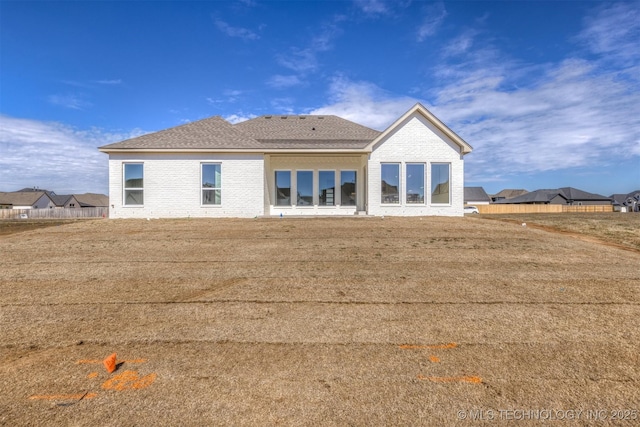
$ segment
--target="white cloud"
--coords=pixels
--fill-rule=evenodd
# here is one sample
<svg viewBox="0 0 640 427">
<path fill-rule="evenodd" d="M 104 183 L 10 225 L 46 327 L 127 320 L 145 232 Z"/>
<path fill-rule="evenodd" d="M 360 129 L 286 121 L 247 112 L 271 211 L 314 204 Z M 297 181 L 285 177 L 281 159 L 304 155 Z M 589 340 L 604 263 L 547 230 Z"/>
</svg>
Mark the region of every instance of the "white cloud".
<svg viewBox="0 0 640 427">
<path fill-rule="evenodd" d="M 227 89 L 222 92 L 223 98 L 217 98 L 209 97 L 205 98 L 208 103 L 212 105 L 216 105 L 224 103 L 232 103 L 237 102 L 240 97 L 245 93 L 240 90 L 231 89 Z"/>
<path fill-rule="evenodd" d="M 302 83 L 300 79 L 297 75 L 275 75 L 267 80 L 267 85 L 273 88 L 280 89 L 284 89 L 301 85 Z"/>
<path fill-rule="evenodd" d="M 100 146 L 143 134 L 139 129 L 129 132 L 110 132 L 96 128 L 84 130 L 74 128 L 55 122 L 43 122 L 35 120 L 16 118 L 0 115 L 0 150 L 3 154 L 0 158 L 0 191 L 14 191 L 24 187 L 38 187 L 54 191 L 59 194 L 72 193 L 97 192 L 106 193 L 108 185 L 108 169 L 107 156 L 96 149 Z"/>
<path fill-rule="evenodd" d="M 491 45 L 477 46 L 473 40 L 474 31 L 462 34 L 445 46 L 440 54 L 440 64 L 434 71 L 437 77 L 428 91 L 430 103 L 416 93 L 416 98 L 393 95 L 366 81 L 352 81 L 341 76 L 334 78 L 330 86 L 330 103 L 309 113 L 316 114 L 334 114 L 379 130 L 383 129 L 417 102 L 422 103 L 474 147 L 474 152 L 467 158 L 466 173 L 470 181 L 500 180 L 510 176 L 557 171 L 588 170 L 597 173 L 601 168 L 631 161 L 640 155 L 640 90 L 637 74 L 640 50 L 622 41 L 616 48 L 600 48 L 598 57 L 570 56 L 556 63 L 530 64 L 507 56 Z M 596 38 L 604 24 L 596 19 L 586 21 L 588 25 L 581 33 L 584 44 L 586 34 Z M 599 16 L 606 20 L 606 28 L 613 26 L 611 11 L 601 9 Z M 616 3 L 612 8 L 618 12 L 621 25 L 628 21 L 623 11 Z M 607 40 L 590 42 L 595 46 L 610 45 L 610 35 L 602 34 Z M 610 56 L 626 59 L 617 67 L 611 67 Z"/>
<path fill-rule="evenodd" d="M 622 61 L 626 63 L 637 61 L 640 42 L 640 2 L 630 2 L 605 3 L 596 9 L 594 13 L 587 16 L 584 21 L 585 27 L 576 38 L 587 46 L 593 53 L 606 55 L 609 60 L 613 59 Z"/>
<path fill-rule="evenodd" d="M 417 37 L 418 41 L 422 42 L 428 37 L 435 35 L 439 29 L 448 14 L 442 2 L 438 2 L 429 5 L 425 9 L 425 15 L 422 23 L 417 32 Z"/>
<path fill-rule="evenodd" d="M 408 97 L 394 97 L 384 91 L 374 84 L 367 82 L 355 82 L 340 76 L 334 78 L 330 86 L 330 95 L 331 101 L 329 105 L 312 110 L 308 114 L 335 115 L 375 129 L 382 130 L 387 127 L 416 103 L 416 99 Z"/>
<path fill-rule="evenodd" d="M 463 55 L 459 62 L 453 62 L 448 50 L 442 53 L 443 62 L 436 74 L 446 83 L 430 91 L 435 97 L 433 111 L 477 149 L 468 159 L 467 172 L 471 178 L 493 177 L 580 168 L 596 171 L 601 167 L 619 163 L 640 154 L 640 89 L 637 76 L 639 53 L 637 47 L 625 41 L 629 28 L 617 34 L 623 39 L 618 43 L 613 42 L 614 37 L 603 29 L 616 27 L 614 16 L 618 16 L 618 25 L 639 25 L 628 22 L 627 15 L 619 3 L 607 8 L 598 8 L 599 13 L 585 21 L 586 25 L 579 38 L 581 43 L 587 43 L 599 55 L 571 56 L 559 62 L 541 66 L 526 64 L 508 57 L 489 46 L 475 48 Z"/>
<path fill-rule="evenodd" d="M 248 120 L 257 117 L 257 116 L 253 114 L 238 113 L 236 114 L 232 114 L 228 116 L 224 117 L 225 120 L 233 124 L 234 124 Z"/>
<path fill-rule="evenodd" d="M 120 79 L 113 79 L 109 80 L 105 79 L 106 80 L 97 80 L 96 83 L 104 85 L 118 85 L 122 84 L 122 80 Z"/>
<path fill-rule="evenodd" d="M 230 37 L 239 38 L 245 40 L 256 40 L 260 38 L 258 34 L 248 29 L 239 27 L 233 27 L 227 23 L 219 19 L 215 19 L 214 22 L 215 25 L 218 30 Z"/>
<path fill-rule="evenodd" d="M 385 14 L 389 12 L 389 8 L 385 1 L 381 0 L 355 0 L 355 5 L 362 11 L 367 14 L 374 15 L 378 15 Z"/>
<path fill-rule="evenodd" d="M 277 55 L 277 60 L 280 65 L 297 73 L 306 73 L 315 71 L 318 67 L 318 63 L 315 51 L 309 48 L 302 49 L 296 48 L 292 48 L 289 53 Z"/>
<path fill-rule="evenodd" d="M 68 94 L 63 95 L 52 95 L 48 97 L 49 103 L 71 109 L 80 110 L 84 110 L 92 106 L 91 102 L 86 101 L 82 95 Z"/>
<path fill-rule="evenodd" d="M 341 15 L 336 15 L 329 21 L 323 24 L 317 34 L 312 37 L 307 46 L 303 48 L 297 47 L 291 47 L 287 53 L 281 53 L 276 56 L 277 62 L 282 66 L 302 75 L 315 72 L 319 66 L 318 57 L 319 53 L 328 51 L 332 49 L 334 40 L 342 34 L 342 31 L 338 24 L 344 21 L 345 17 Z"/>
</svg>

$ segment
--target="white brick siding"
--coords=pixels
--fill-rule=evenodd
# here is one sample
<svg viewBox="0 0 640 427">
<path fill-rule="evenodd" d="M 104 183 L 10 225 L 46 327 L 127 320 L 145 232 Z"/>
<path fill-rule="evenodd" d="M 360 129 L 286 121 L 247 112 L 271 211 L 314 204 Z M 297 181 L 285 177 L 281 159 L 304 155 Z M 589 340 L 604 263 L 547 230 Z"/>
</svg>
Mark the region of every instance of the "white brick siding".
<svg viewBox="0 0 640 427">
<path fill-rule="evenodd" d="M 117 154 L 111 153 L 109 159 L 110 218 L 224 217 L 252 217 L 264 214 L 264 162 L 262 154 L 253 155 L 231 154 L 150 154 L 139 153 L 125 154 Z M 144 206 L 123 206 L 123 163 L 144 163 Z M 202 206 L 201 201 L 201 163 L 221 163 L 221 205 Z"/>
<path fill-rule="evenodd" d="M 382 141 L 375 146 L 369 158 L 368 165 L 368 211 L 369 215 L 405 216 L 424 215 L 463 216 L 464 179 L 463 161 L 459 146 L 453 142 L 420 114 L 415 113 L 410 116 Z M 431 167 L 432 163 L 450 163 L 450 181 L 451 205 L 435 205 L 431 203 Z M 424 163 L 426 175 L 425 182 L 425 204 L 406 204 L 406 177 L 405 172 L 407 163 Z M 400 203 L 394 206 L 381 204 L 381 163 L 395 163 L 400 163 L 400 182 L 399 189 Z"/>
</svg>

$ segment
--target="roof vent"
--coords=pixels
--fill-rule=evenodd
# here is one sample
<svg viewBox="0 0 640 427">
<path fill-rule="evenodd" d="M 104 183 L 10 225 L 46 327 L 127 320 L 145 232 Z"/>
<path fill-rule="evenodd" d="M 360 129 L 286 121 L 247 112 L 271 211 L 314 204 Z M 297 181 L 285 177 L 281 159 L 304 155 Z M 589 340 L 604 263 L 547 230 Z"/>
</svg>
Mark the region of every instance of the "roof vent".
<svg viewBox="0 0 640 427">
<path fill-rule="evenodd" d="M 266 116 L 263 118 L 267 119 L 271 119 L 273 117 L 271 116 Z"/>
<path fill-rule="evenodd" d="M 287 116 L 282 116 L 279 118 L 283 119 L 287 119 Z"/>
</svg>

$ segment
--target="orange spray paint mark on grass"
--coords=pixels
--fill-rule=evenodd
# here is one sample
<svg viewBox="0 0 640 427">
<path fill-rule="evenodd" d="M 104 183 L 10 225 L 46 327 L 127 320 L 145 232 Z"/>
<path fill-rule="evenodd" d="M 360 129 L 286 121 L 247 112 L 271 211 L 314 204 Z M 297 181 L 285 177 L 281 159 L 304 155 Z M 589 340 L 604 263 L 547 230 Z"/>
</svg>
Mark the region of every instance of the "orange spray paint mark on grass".
<svg viewBox="0 0 640 427">
<path fill-rule="evenodd" d="M 129 363 L 134 364 L 145 363 L 149 360 L 148 359 L 140 358 L 136 359 L 131 359 L 117 360 L 117 363 Z M 93 359 L 84 359 L 76 361 L 76 364 L 99 364 L 103 363 L 103 360 Z"/>
<path fill-rule="evenodd" d="M 95 393 L 81 393 L 77 394 L 66 394 L 44 395 L 33 395 L 28 398 L 34 400 L 69 400 L 90 399 L 95 397 L 98 395 Z"/>
<path fill-rule="evenodd" d="M 436 356 L 431 356 L 430 355 L 429 360 L 434 363 L 439 363 L 441 359 Z"/>
<path fill-rule="evenodd" d="M 411 349 L 449 349 L 456 348 L 457 344 L 452 342 L 452 343 L 445 344 L 431 345 L 413 345 L 409 344 L 399 345 L 399 348 L 402 349 L 406 350 Z"/>
<path fill-rule="evenodd" d="M 448 377 L 429 377 L 421 375 L 418 375 L 418 379 L 423 380 L 427 380 L 433 382 L 444 383 L 465 382 L 469 383 L 478 384 L 482 383 L 482 379 L 477 376 L 470 376 Z"/>
<path fill-rule="evenodd" d="M 112 390 L 121 391 L 131 389 L 139 389 L 146 388 L 154 382 L 157 376 L 155 373 L 149 374 L 143 377 L 139 377 L 139 372 L 128 370 L 117 375 L 103 383 L 102 388 L 106 390 Z"/>
<path fill-rule="evenodd" d="M 88 380 L 89 379 L 90 379 L 98 377 L 98 372 L 92 372 L 87 375 Z"/>
</svg>

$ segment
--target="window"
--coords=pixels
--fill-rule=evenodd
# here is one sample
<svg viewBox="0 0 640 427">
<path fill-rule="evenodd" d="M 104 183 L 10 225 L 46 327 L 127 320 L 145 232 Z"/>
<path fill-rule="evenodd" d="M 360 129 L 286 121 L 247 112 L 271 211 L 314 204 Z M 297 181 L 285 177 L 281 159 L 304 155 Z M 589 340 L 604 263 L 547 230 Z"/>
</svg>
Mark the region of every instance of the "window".
<svg viewBox="0 0 640 427">
<path fill-rule="evenodd" d="M 313 206 L 313 171 L 297 171 L 297 200 L 296 204 L 299 206 Z"/>
<path fill-rule="evenodd" d="M 275 171 L 276 197 L 276 206 L 291 206 L 291 171 Z"/>
<path fill-rule="evenodd" d="M 221 205 L 221 164 L 202 164 L 202 205 Z"/>
<path fill-rule="evenodd" d="M 387 204 L 399 204 L 399 173 L 400 165 L 397 163 L 381 163 L 381 202 Z"/>
<path fill-rule="evenodd" d="M 319 205 L 324 206 L 331 206 L 335 205 L 335 171 L 319 171 Z"/>
<path fill-rule="evenodd" d="M 144 199 L 143 180 L 144 168 L 142 163 L 124 163 L 124 205 L 127 206 L 143 205 Z"/>
<path fill-rule="evenodd" d="M 435 163 L 431 165 L 431 202 L 435 204 L 450 204 L 450 164 L 446 163 Z"/>
<path fill-rule="evenodd" d="M 424 164 L 408 163 L 406 165 L 406 204 L 424 204 Z"/>
<path fill-rule="evenodd" d="M 356 171 L 341 171 L 340 175 L 341 197 L 341 206 L 356 206 L 357 199 L 356 196 Z"/>
</svg>

